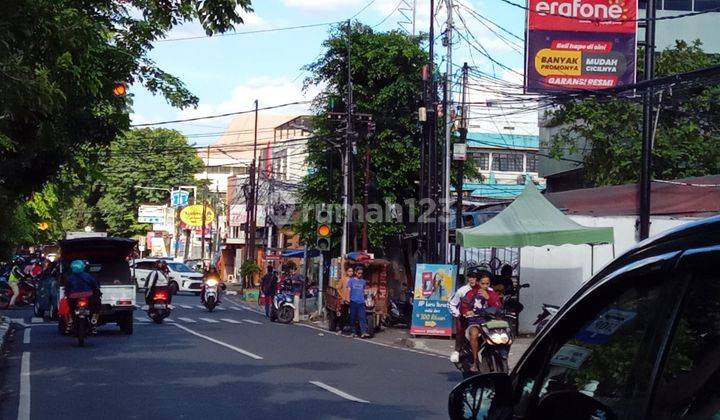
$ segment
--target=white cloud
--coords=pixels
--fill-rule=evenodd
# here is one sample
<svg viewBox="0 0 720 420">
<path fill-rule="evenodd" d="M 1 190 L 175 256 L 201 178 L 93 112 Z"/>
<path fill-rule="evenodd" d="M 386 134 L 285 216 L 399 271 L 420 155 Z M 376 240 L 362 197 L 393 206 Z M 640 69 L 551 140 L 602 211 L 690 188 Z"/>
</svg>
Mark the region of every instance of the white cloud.
<svg viewBox="0 0 720 420">
<path fill-rule="evenodd" d="M 284 4 L 288 7 L 307 11 L 328 10 L 361 6 L 365 4 L 365 0 L 284 0 Z"/>
<path fill-rule="evenodd" d="M 198 21 L 195 20 L 175 27 L 169 32 L 167 38 L 169 39 L 207 36 L 202 26 Z M 264 19 L 254 13 L 249 13 L 239 10 L 240 15 L 243 19 L 244 23 L 235 25 L 235 31 L 241 32 L 245 30 L 253 30 L 270 28 L 272 25 Z M 227 33 L 232 33 L 232 30 Z"/>
</svg>

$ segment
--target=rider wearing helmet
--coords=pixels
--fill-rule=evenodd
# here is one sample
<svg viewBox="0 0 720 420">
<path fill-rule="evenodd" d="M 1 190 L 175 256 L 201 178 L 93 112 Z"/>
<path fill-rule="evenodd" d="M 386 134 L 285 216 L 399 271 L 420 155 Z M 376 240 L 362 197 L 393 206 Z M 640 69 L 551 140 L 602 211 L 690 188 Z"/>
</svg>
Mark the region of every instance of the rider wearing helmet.
<svg viewBox="0 0 720 420">
<path fill-rule="evenodd" d="M 89 303 L 89 308 L 92 314 L 91 323 L 91 333 L 97 334 L 96 326 L 98 321 L 101 302 L 100 295 L 101 297 L 100 286 L 97 280 L 90 274 L 85 271 L 86 266 L 86 262 L 79 260 L 73 260 L 70 265 L 71 273 L 67 278 L 65 284 L 65 296 L 67 296 L 69 305 L 71 310 L 68 315 L 67 324 L 69 329 L 71 328 L 72 318 L 71 314 L 74 309 L 77 298 L 82 297 L 88 297 Z"/>
<path fill-rule="evenodd" d="M 158 286 L 167 287 L 168 283 L 169 269 L 166 262 L 160 258 L 155 264 L 155 270 L 149 274 L 145 281 L 146 294 L 145 299 L 148 306 L 152 301 L 152 296 Z"/>
</svg>

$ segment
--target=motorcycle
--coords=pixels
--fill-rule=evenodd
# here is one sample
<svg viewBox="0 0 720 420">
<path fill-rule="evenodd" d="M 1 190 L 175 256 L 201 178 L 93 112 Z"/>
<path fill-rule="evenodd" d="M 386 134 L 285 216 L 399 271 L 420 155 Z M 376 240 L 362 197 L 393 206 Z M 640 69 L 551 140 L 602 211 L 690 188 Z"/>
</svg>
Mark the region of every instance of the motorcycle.
<svg viewBox="0 0 720 420">
<path fill-rule="evenodd" d="M 270 312 L 270 320 L 273 322 L 278 321 L 282 323 L 288 324 L 293 321 L 295 312 L 294 295 L 291 289 L 287 288 L 284 288 L 273 296 L 273 303 Z"/>
<path fill-rule="evenodd" d="M 457 369 L 461 371 L 464 378 L 471 376 L 478 373 L 487 373 L 494 372 L 509 373 L 508 361 L 509 351 L 513 341 L 512 329 L 509 322 L 504 319 L 506 315 L 505 311 L 500 309 L 491 307 L 483 310 L 479 316 L 483 317 L 486 321 L 479 325 L 480 331 L 478 338 L 480 344 L 478 354 L 478 372 L 476 373 L 470 371 L 473 361 L 472 349 L 469 340 L 466 336 L 458 361 L 454 363 Z"/>
<path fill-rule="evenodd" d="M 150 319 L 152 319 L 155 323 L 160 324 L 170 315 L 172 307 L 169 303 L 170 297 L 170 289 L 165 286 L 156 286 L 151 297 L 151 303 L 146 306 L 147 313 Z"/>
<path fill-rule="evenodd" d="M 542 303 L 542 313 L 538 314 L 537 318 L 533 324 L 536 326 L 536 335 L 540 333 L 550 320 L 556 315 L 559 310 L 559 306 Z"/>
<path fill-rule="evenodd" d="M 77 338 L 79 347 L 84 347 L 86 337 L 90 332 L 92 320 L 91 312 L 89 306 L 89 296 L 92 293 L 84 293 L 80 296 L 71 298 L 75 300 L 75 307 L 72 313 L 72 331 Z"/>
<path fill-rule="evenodd" d="M 35 300 L 37 292 L 37 285 L 35 280 L 22 279 L 18 284 L 19 292 L 14 305 L 32 305 Z M 8 283 L 4 282 L 0 284 L 0 309 L 7 309 L 9 305 L 13 293 Z"/>
<path fill-rule="evenodd" d="M 209 310 L 207 311 L 212 312 L 219 303 L 219 283 L 217 279 L 213 278 L 209 278 L 205 281 L 201 296 L 204 306 Z"/>
<path fill-rule="evenodd" d="M 413 293 L 409 290 L 406 294 L 406 299 L 402 301 L 398 299 L 390 299 L 389 302 L 388 314 L 386 321 L 388 326 L 393 326 L 401 324 L 403 325 L 410 326 L 412 321 L 413 299 Z"/>
</svg>

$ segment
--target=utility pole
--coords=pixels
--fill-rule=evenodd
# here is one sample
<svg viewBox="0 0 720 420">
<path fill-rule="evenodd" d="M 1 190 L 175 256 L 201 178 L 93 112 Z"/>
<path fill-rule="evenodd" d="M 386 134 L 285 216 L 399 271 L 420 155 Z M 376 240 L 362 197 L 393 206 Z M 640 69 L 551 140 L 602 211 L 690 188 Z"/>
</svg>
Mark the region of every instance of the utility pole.
<svg viewBox="0 0 720 420">
<path fill-rule="evenodd" d="M 246 260 L 250 260 L 255 261 L 256 223 L 256 201 L 257 191 L 256 174 L 258 169 L 257 166 L 257 152 L 258 118 L 258 100 L 255 100 L 254 142 L 253 149 L 253 159 L 250 172 L 250 194 L 249 205 L 246 211 L 248 215 L 248 224 L 249 234 L 246 238 L 246 245 L 247 249 Z"/>
<path fill-rule="evenodd" d="M 640 189 L 639 218 L 639 232 L 640 240 L 644 240 L 649 236 L 650 226 L 651 202 L 652 165 L 653 133 L 653 113 L 654 89 L 649 85 L 643 94 L 643 116 L 642 147 Z M 655 1 L 648 1 L 646 8 L 644 73 L 645 81 L 654 79 L 655 55 L 655 28 L 656 6 Z"/>
<path fill-rule="evenodd" d="M 427 182 L 428 192 L 427 196 L 433 209 L 430 215 L 430 219 L 427 223 L 427 234 L 428 253 L 427 257 L 429 262 L 433 263 L 437 262 L 438 239 L 437 224 L 437 213 L 436 208 L 438 195 L 437 192 L 437 168 L 438 164 L 437 153 L 436 110 L 436 89 L 434 79 L 435 70 L 434 63 L 434 26 L 435 4 L 434 0 L 430 0 L 429 52 L 429 91 L 427 107 L 427 123 L 426 138 L 428 146 L 428 177 Z"/>
<path fill-rule="evenodd" d="M 366 147 L 365 161 L 364 182 L 364 191 L 363 214 L 364 219 L 362 229 L 362 250 L 368 252 L 368 207 L 369 203 L 370 169 L 370 164 L 371 156 L 369 147 Z"/>
<path fill-rule="evenodd" d="M 445 143 L 443 179 L 444 202 L 443 205 L 443 235 L 441 243 L 441 262 L 448 262 L 450 207 L 450 183 L 451 161 L 451 130 L 453 122 L 450 113 L 450 109 L 453 103 L 452 94 L 452 76 L 453 72 L 452 49 L 453 49 L 452 40 L 454 27 L 453 16 L 453 0 L 447 0 L 447 19 L 446 32 L 444 40 L 447 49 L 446 58 L 446 69 L 444 102 L 445 128 Z"/>
<path fill-rule="evenodd" d="M 201 233 L 201 254 L 200 258 L 201 262 L 204 261 L 205 255 L 205 245 L 206 223 L 207 195 L 209 191 L 209 185 L 206 185 L 207 190 L 204 197 L 203 202 L 202 220 Z M 206 183 L 209 178 L 210 149 L 210 147 L 208 144 L 206 151 Z"/>
<path fill-rule="evenodd" d="M 456 190 L 457 194 L 456 201 L 456 211 L 455 220 L 456 220 L 454 264 L 459 270 L 460 264 L 460 245 L 458 241 L 458 229 L 462 228 L 463 190 L 463 178 L 464 160 L 457 160 L 457 179 Z M 468 65 L 464 62 L 462 74 L 462 90 L 460 123 L 459 127 L 460 137 L 460 143 L 465 145 L 467 137 L 467 127 L 468 123 L 467 118 L 467 95 L 468 73 Z"/>
<path fill-rule="evenodd" d="M 353 117 L 353 104 L 351 64 L 351 21 L 347 20 L 347 57 L 348 85 L 347 108 L 346 137 L 343 167 L 343 224 L 341 250 L 341 257 L 344 258 L 347 253 L 350 229 L 350 199 L 349 183 L 350 171 L 350 162 L 352 143 Z"/>
</svg>

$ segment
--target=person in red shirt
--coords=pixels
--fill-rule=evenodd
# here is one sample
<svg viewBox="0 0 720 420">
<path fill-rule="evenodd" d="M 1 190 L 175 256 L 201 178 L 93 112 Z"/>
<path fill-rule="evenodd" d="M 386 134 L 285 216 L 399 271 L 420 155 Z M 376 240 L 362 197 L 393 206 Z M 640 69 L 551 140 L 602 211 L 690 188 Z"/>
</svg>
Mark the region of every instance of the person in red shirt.
<svg viewBox="0 0 720 420">
<path fill-rule="evenodd" d="M 453 364 L 459 360 L 459 353 L 462 348 L 465 335 L 465 330 L 467 326 L 467 319 L 466 314 L 474 313 L 475 297 L 480 287 L 478 280 L 480 272 L 472 269 L 467 275 L 467 283 L 459 288 L 448 302 L 449 309 L 455 320 L 456 333 L 455 348 L 450 357 Z"/>
<path fill-rule="evenodd" d="M 478 359 L 480 326 L 488 320 L 483 315 L 483 311 L 488 308 L 493 307 L 500 309 L 502 306 L 500 295 L 490 288 L 491 278 L 490 273 L 484 272 L 479 275 L 478 283 L 479 287 L 475 295 L 475 299 L 473 309 L 465 314 L 467 318 L 466 336 L 470 342 L 473 358 L 473 365 L 470 369 L 471 372 L 478 372 Z"/>
</svg>

